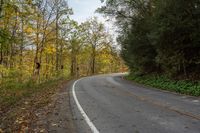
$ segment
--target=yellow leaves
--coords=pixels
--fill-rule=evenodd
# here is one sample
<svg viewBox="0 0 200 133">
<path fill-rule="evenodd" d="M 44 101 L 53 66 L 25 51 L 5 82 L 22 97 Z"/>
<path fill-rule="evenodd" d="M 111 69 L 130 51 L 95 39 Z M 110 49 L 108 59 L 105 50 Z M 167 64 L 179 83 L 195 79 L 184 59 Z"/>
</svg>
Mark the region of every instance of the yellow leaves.
<svg viewBox="0 0 200 133">
<path fill-rule="evenodd" d="M 32 28 L 30 27 L 26 27 L 24 30 L 25 32 L 29 34 L 34 32 Z"/>
<path fill-rule="evenodd" d="M 30 5 L 34 3 L 32 2 L 34 1 L 30 0 L 25 1 Z"/>
<path fill-rule="evenodd" d="M 49 46 L 45 48 L 45 53 L 49 54 L 53 54 L 57 52 L 56 51 L 55 47 L 51 46 Z"/>
<path fill-rule="evenodd" d="M 2 21 L 0 21 L 0 28 L 4 28 L 4 22 Z"/>
<path fill-rule="evenodd" d="M 0 65 L 0 73 L 3 74 L 7 74 L 9 71 L 7 68 L 2 65 Z"/>
</svg>

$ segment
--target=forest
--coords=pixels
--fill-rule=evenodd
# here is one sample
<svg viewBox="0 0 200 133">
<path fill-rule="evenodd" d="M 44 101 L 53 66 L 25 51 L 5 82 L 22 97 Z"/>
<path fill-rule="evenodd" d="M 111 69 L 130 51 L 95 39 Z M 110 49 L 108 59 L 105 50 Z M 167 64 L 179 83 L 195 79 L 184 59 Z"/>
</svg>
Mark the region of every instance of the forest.
<svg viewBox="0 0 200 133">
<path fill-rule="evenodd" d="M 77 89 L 88 88 L 91 92 L 84 90 L 84 94 L 90 94 L 93 99 L 83 102 L 89 104 L 88 111 L 95 104 L 94 108 L 97 107 L 108 108 L 111 115 L 113 108 L 119 103 L 120 112 L 122 103 L 125 103 L 123 107 L 128 107 L 128 111 L 123 112 L 123 114 L 139 114 L 140 111 L 132 113 L 130 106 L 134 106 L 137 102 L 133 101 L 128 106 L 130 99 L 139 100 L 144 105 L 149 105 L 148 108 L 141 108 L 142 112 L 147 111 L 148 117 L 151 110 L 154 109 L 160 112 L 168 110 L 163 116 L 163 120 L 169 119 L 165 115 L 171 111 L 178 114 L 176 118 L 185 116 L 193 118 L 200 119 L 198 114 L 193 116 L 192 113 L 184 112 L 186 108 L 194 106 L 185 106 L 178 110 L 177 104 L 167 105 L 178 99 L 181 105 L 193 103 L 195 108 L 199 104 L 200 88 L 200 0 L 95 0 L 102 2 L 101 6 L 95 12 L 103 16 L 108 20 L 103 22 L 97 17 L 91 17 L 81 23 L 72 19 L 74 12 L 68 3 L 68 0 L 0 0 L 0 133 L 4 132 L 49 132 L 39 124 L 43 120 L 45 127 L 63 125 L 67 126 L 80 119 L 72 114 L 72 106 L 70 101 L 71 93 L 70 82 L 74 91 L 76 82 L 72 86 L 72 81 L 82 77 L 98 75 L 99 74 L 118 73 L 118 75 L 99 78 L 102 82 L 98 82 L 98 78 L 85 81 L 85 84 L 78 85 Z M 162 110 L 157 110 L 162 100 L 153 103 L 154 95 L 156 99 L 159 95 L 165 102 Z M 58 119 L 57 125 L 47 118 L 52 113 L 54 118 L 67 118 L 62 122 Z M 106 25 L 107 21 L 113 22 L 115 31 L 111 33 Z M 140 126 L 149 120 L 143 114 L 137 115 L 142 117 L 144 121 Z M 92 1 L 87 1 L 86 5 L 90 5 Z M 113 121 L 117 111 L 113 114 L 112 121 Z M 126 126 L 116 125 L 121 129 Z M 190 128 L 183 124 L 185 130 Z M 95 98 L 99 100 L 104 99 L 95 103 Z M 152 129 L 152 119 L 149 124 Z M 117 100 L 107 99 L 116 97 Z M 162 89 L 168 91 L 161 91 L 156 89 Z M 175 118 L 176 122 L 182 120 Z M 99 107 L 100 103 L 106 104 Z M 133 118 L 138 124 L 138 119 Z M 122 74 L 122 72 L 128 72 L 128 74 Z M 166 99 L 170 95 L 168 103 Z M 161 115 L 155 117 L 161 119 Z M 177 92 L 171 94 L 169 91 Z M 104 118 L 102 117 L 98 114 L 95 116 Z M 119 99 L 121 95 L 124 99 Z M 190 102 L 194 98 L 198 99 Z M 91 10 L 92 6 L 87 8 Z M 184 96 L 190 95 L 194 97 Z M 114 106 L 110 106 L 112 102 Z M 64 115 L 61 115 L 62 110 Z M 81 118 L 82 123 L 84 119 Z M 189 125 L 192 123 L 188 121 Z"/>
<path fill-rule="evenodd" d="M 1 0 L 0 7 L 0 79 L 1 87 L 6 88 L 6 85 L 10 84 L 31 82 L 40 83 L 47 81 L 50 79 L 57 78 L 63 76 L 83 76 L 100 73 L 114 72 L 118 71 L 122 62 L 119 56 L 119 53 L 113 45 L 113 36 L 106 30 L 105 26 L 94 17 L 85 22 L 80 24 L 74 20 L 70 19 L 70 15 L 73 14 L 73 10 L 70 8 L 65 0 Z"/>
<path fill-rule="evenodd" d="M 122 46 L 121 55 L 125 61 L 130 70 L 131 75 L 129 78 L 136 80 L 142 83 L 156 87 L 172 90 L 186 94 L 196 95 L 200 95 L 199 78 L 200 80 L 200 7 L 200 0 L 188 0 L 190 1 L 182 0 L 102 0 L 105 2 L 105 6 L 103 6 L 96 11 L 103 14 L 116 22 L 114 23 L 118 28 L 118 43 Z"/>
<path fill-rule="evenodd" d="M 59 79 L 70 79 L 90 75 L 118 72 L 124 68 L 123 62 L 120 56 L 120 52 L 114 44 L 113 36 L 108 31 L 103 23 L 99 21 L 97 17 L 92 17 L 84 22 L 79 23 L 69 17 L 73 14 L 73 9 L 70 8 L 66 0 L 0 0 L 0 113 L 3 110 L 19 101 L 22 97 L 34 94 L 35 91 L 44 88 L 44 85 L 51 87 L 51 82 L 53 83 L 59 81 Z"/>
<path fill-rule="evenodd" d="M 192 0 L 188 1 L 180 0 L 114 0 L 100 0 L 105 4 L 95 11 L 114 21 L 117 28 L 117 42 L 121 47 L 120 51 L 116 45 L 113 34 L 109 33 L 104 24 L 99 21 L 97 17 L 92 17 L 83 23 L 79 23 L 69 17 L 73 14 L 73 9 L 71 9 L 66 0 L 0 0 L 0 94 L 2 95 L 0 103 L 4 103 L 12 99 L 11 103 L 17 101 L 15 100 L 26 92 L 26 88 L 39 85 L 53 80 L 57 80 L 64 77 L 69 78 L 106 73 L 123 72 L 127 69 L 123 62 L 129 67 L 130 74 L 129 78 L 144 84 L 150 85 L 158 88 L 162 88 L 186 94 L 200 96 L 200 87 L 199 82 L 200 76 L 200 16 L 200 4 L 199 0 Z"/>
</svg>

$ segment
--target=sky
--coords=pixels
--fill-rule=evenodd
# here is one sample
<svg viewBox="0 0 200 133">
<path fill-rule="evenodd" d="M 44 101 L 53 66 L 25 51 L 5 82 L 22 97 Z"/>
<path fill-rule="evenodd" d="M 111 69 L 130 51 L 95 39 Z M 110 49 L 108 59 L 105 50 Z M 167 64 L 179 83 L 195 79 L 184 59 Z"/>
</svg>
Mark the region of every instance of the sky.
<svg viewBox="0 0 200 133">
<path fill-rule="evenodd" d="M 85 21 L 90 18 L 94 16 L 98 17 L 98 19 L 99 21 L 104 23 L 107 31 L 108 31 L 112 34 L 116 33 L 114 32 L 115 30 L 113 26 L 113 23 L 111 22 L 106 21 L 106 20 L 103 16 L 103 15 L 96 13 L 95 14 L 96 9 L 102 6 L 104 4 L 100 2 L 102 1 L 100 0 L 68 0 L 69 7 L 71 7 L 72 8 L 74 13 L 71 17 L 73 19 L 80 23 Z"/>
<path fill-rule="evenodd" d="M 96 13 L 95 12 L 95 11 L 97 8 L 102 6 L 103 5 L 100 0 L 68 0 L 69 6 L 73 9 L 74 15 L 72 15 L 72 19 L 73 19 L 79 22 L 79 23 L 83 22 L 89 18 L 93 16 L 97 16 L 99 19 L 100 20 L 104 22 L 105 20 L 100 14 Z"/>
<path fill-rule="evenodd" d="M 115 38 L 116 40 L 116 35 L 117 35 L 115 31 L 116 30 L 115 27 L 114 27 L 112 22 L 110 22 L 106 21 L 106 20 L 101 14 L 95 13 L 96 9 L 102 6 L 104 4 L 100 2 L 102 1 L 100 0 L 68 0 L 69 8 L 70 6 L 73 10 L 73 12 L 74 14 L 70 17 L 75 20 L 79 23 L 83 22 L 90 18 L 94 16 L 98 17 L 98 20 L 103 23 L 104 23 L 107 31 L 111 33 L 114 39 L 114 43 L 116 41 Z"/>
</svg>

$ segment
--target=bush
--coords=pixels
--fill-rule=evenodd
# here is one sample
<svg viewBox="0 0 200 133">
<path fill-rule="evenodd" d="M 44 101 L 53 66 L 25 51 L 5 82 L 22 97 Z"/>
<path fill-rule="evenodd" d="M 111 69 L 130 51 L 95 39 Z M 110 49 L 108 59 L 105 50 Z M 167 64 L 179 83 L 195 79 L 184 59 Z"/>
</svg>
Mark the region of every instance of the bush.
<svg viewBox="0 0 200 133">
<path fill-rule="evenodd" d="M 23 98 L 28 97 L 36 93 L 40 93 L 40 92 L 48 90 L 50 87 L 50 89 L 54 89 L 54 86 L 58 84 L 60 81 L 64 81 L 66 79 L 62 78 L 54 78 L 42 83 L 38 84 L 34 82 L 31 80 L 29 80 L 23 83 L 21 83 L 11 79 L 12 80 L 7 79 L 7 80 L 3 82 L 4 83 L 0 85 L 0 106 L 1 108 L 5 108 L 5 107 L 13 105 Z M 13 82 L 10 82 L 11 81 Z"/>
<path fill-rule="evenodd" d="M 145 76 L 137 76 L 132 74 L 132 75 L 127 76 L 126 79 L 135 81 L 135 82 L 149 86 L 161 89 L 175 92 L 188 95 L 196 96 L 200 96 L 200 83 L 198 82 L 189 81 L 181 80 L 177 80 L 177 81 L 164 76 L 151 75 Z"/>
</svg>

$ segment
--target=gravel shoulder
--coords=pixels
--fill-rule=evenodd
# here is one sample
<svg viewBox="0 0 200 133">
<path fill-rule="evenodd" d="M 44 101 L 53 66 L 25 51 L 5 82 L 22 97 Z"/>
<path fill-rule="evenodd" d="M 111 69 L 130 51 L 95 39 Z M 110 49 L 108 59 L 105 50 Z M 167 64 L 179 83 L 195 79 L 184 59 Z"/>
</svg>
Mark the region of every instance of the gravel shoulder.
<svg viewBox="0 0 200 133">
<path fill-rule="evenodd" d="M 75 129 L 73 119 L 70 102 L 69 92 L 70 86 L 69 88 L 69 83 L 66 83 L 61 89 L 61 90 L 54 95 L 52 96 L 53 100 L 49 105 L 48 107 L 38 110 L 37 113 L 36 113 L 39 119 L 34 123 L 33 123 L 32 127 L 34 130 L 34 132 L 39 132 L 58 133 L 74 133 L 75 131 Z"/>
</svg>

